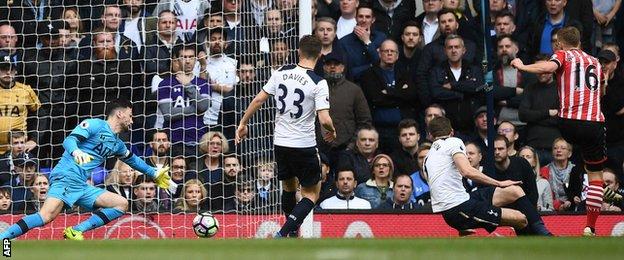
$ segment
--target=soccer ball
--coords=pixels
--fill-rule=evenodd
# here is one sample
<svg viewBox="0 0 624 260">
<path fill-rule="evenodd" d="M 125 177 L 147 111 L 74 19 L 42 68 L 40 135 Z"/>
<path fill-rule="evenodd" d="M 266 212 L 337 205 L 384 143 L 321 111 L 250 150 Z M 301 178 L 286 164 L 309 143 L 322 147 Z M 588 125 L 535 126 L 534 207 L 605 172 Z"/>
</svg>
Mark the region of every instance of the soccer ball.
<svg viewBox="0 0 624 260">
<path fill-rule="evenodd" d="M 193 221 L 193 229 L 195 233 L 198 237 L 205 238 L 213 237 L 217 233 L 219 226 L 218 220 L 209 212 L 199 212 Z"/>
</svg>

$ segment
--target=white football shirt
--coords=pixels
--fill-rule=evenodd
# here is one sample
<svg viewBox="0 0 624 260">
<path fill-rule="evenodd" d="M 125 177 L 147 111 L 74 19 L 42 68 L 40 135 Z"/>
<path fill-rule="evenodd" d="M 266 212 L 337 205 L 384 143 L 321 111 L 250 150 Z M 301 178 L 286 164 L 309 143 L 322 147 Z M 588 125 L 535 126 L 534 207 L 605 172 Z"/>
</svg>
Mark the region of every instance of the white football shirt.
<svg viewBox="0 0 624 260">
<path fill-rule="evenodd" d="M 286 65 L 273 72 L 267 83 L 263 86 L 263 90 L 274 97 L 276 104 L 276 114 L 274 136 L 274 144 L 280 146 L 292 148 L 307 148 L 316 146 L 315 125 L 316 111 L 320 110 L 329 109 L 329 94 L 327 82 L 312 71 L 295 65 Z"/>
<path fill-rule="evenodd" d="M 463 185 L 462 181 L 462 177 L 455 165 L 453 158 L 455 154 L 460 153 L 465 154 L 466 149 L 462 140 L 454 137 L 450 137 L 445 139 L 440 139 L 434 142 L 425 159 L 424 165 L 424 169 L 427 174 L 431 197 L 432 209 L 434 213 L 441 212 L 452 208 L 466 201 L 470 198 Z"/>
</svg>

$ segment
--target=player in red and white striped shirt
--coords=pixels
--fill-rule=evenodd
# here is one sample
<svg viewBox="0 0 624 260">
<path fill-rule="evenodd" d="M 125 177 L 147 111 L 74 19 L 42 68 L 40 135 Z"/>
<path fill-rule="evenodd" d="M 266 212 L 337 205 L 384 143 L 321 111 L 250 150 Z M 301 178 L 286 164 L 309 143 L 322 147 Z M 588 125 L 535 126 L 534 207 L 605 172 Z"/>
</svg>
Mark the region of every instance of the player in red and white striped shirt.
<svg viewBox="0 0 624 260">
<path fill-rule="evenodd" d="M 580 50 L 580 32 L 575 27 L 565 27 L 557 32 L 557 37 L 562 50 L 557 50 L 549 62 L 540 62 L 525 66 L 522 61 L 517 58 L 510 63 L 519 70 L 537 74 L 550 73 L 556 73 L 560 103 L 559 115 L 560 119 L 560 129 L 563 137 L 568 141 L 581 147 L 581 152 L 588 172 L 589 186 L 586 202 L 587 224 L 583 235 L 595 235 L 595 224 L 600 212 L 604 190 L 602 176 L 603 164 L 606 160 L 604 117 L 600 108 L 600 99 L 603 92 L 603 77 L 601 65 L 597 59 Z"/>
</svg>

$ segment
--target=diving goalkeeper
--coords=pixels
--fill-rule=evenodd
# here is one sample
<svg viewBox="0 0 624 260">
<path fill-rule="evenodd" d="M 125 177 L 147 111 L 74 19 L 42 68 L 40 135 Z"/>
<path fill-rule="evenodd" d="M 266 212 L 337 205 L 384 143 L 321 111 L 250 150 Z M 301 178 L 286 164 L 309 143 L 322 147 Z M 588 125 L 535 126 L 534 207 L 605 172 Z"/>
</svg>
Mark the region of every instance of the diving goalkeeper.
<svg viewBox="0 0 624 260">
<path fill-rule="evenodd" d="M 75 204 L 88 209 L 96 209 L 90 218 L 72 227 L 66 227 L 63 234 L 66 239 L 77 240 L 83 240 L 83 232 L 99 227 L 123 215 L 129 206 L 127 200 L 121 196 L 90 185 L 86 183 L 93 169 L 99 166 L 110 156 L 116 156 L 133 168 L 151 177 L 159 187 L 166 189 L 170 186 L 170 177 L 168 173 L 168 167 L 157 169 L 149 166 L 141 159 L 128 150 L 122 140 L 119 139 L 118 134 L 128 130 L 133 122 L 132 107 L 127 100 L 114 100 L 108 104 L 107 117 L 106 121 L 99 119 L 90 119 L 82 121 L 62 143 L 65 151 L 60 161 L 53 169 L 50 174 L 51 184 L 47 198 L 39 212 L 26 216 L 11 226 L 0 235 L 1 239 L 18 237 L 31 229 L 42 226 L 52 221 L 65 207 L 70 208 Z"/>
</svg>

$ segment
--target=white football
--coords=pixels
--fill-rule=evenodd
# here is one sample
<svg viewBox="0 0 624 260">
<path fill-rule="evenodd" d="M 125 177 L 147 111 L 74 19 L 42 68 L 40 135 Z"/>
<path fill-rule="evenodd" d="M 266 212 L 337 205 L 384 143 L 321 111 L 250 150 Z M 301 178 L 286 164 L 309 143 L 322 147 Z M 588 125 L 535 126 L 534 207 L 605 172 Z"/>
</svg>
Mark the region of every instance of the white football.
<svg viewBox="0 0 624 260">
<path fill-rule="evenodd" d="M 213 237 L 218 231 L 219 225 L 218 220 L 209 212 L 199 212 L 193 221 L 193 229 L 195 233 L 198 237 L 205 238 Z"/>
</svg>

